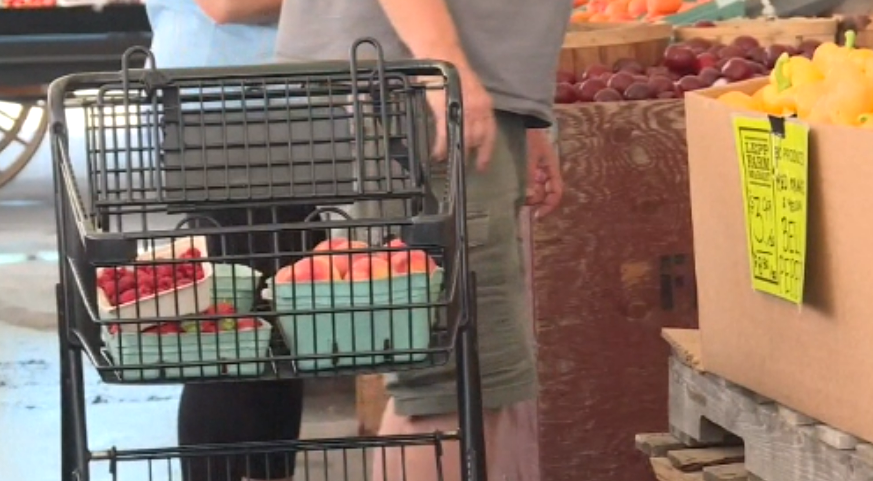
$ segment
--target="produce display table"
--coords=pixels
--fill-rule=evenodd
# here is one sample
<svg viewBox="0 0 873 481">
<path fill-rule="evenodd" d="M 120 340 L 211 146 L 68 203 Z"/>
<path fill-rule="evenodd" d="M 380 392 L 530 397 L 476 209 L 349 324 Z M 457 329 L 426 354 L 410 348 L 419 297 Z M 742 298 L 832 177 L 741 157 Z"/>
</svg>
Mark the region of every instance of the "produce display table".
<svg viewBox="0 0 873 481">
<path fill-rule="evenodd" d="M 696 324 L 695 286 L 682 101 L 676 100 L 644 102 L 582 104 L 558 107 L 561 161 L 566 187 L 563 207 L 548 218 L 532 225 L 526 234 L 531 258 L 540 390 L 536 409 L 539 480 L 639 481 L 650 476 L 646 463 L 640 460 L 628 442 L 640 429 L 661 430 L 666 429 L 666 366 L 663 361 L 667 351 L 658 334 L 664 326 L 692 327 Z"/>
</svg>

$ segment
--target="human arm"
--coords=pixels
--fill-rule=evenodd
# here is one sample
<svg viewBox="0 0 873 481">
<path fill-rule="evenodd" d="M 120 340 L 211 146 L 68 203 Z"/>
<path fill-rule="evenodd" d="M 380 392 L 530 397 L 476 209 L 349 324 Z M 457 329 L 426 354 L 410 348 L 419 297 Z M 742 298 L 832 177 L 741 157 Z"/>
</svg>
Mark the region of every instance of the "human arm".
<svg viewBox="0 0 873 481">
<path fill-rule="evenodd" d="M 205 14 L 218 24 L 239 23 L 247 23 L 252 24 L 263 23 L 277 19 L 281 10 L 282 0 L 194 0 Z"/>
<path fill-rule="evenodd" d="M 483 170 L 490 161 L 496 136 L 496 126 L 491 99 L 466 57 L 453 20 L 444 0 L 379 0 L 381 7 L 400 38 L 407 46 L 415 58 L 446 61 L 452 63 L 458 70 L 461 81 L 464 111 L 464 140 L 466 149 L 476 151 L 478 168 Z M 433 154 L 436 159 L 444 159 L 447 153 L 445 92 L 431 92 L 429 99 L 437 128 Z"/>
<path fill-rule="evenodd" d="M 527 134 L 528 159 L 527 182 L 527 204 L 533 207 L 536 218 L 541 218 L 556 210 L 563 196 L 564 186 L 558 154 L 554 146 L 548 129 L 528 129 Z"/>
</svg>

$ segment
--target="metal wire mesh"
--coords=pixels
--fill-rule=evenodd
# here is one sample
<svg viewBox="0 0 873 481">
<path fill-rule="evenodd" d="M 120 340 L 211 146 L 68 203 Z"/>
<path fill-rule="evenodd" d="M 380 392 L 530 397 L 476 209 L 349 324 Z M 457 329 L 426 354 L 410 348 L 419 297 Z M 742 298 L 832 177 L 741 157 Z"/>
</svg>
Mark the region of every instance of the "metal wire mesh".
<svg viewBox="0 0 873 481">
<path fill-rule="evenodd" d="M 86 168 L 82 189 L 72 167 L 69 122 L 56 122 L 54 141 L 60 191 L 61 218 L 77 235 L 63 232 L 62 253 L 79 294 L 68 300 L 86 318 L 75 321 L 72 331 L 107 382 L 155 382 L 319 375 L 366 371 L 394 371 L 445 363 L 453 346 L 467 274 L 461 263 L 462 154 L 446 165 L 428 162 L 427 91 L 449 86 L 443 71 L 430 65 L 390 69 L 380 62 L 361 68 L 352 57 L 351 65 L 312 69 L 243 69 L 232 74 L 197 70 L 124 70 L 121 75 L 86 78 L 61 88 L 67 109 L 83 107 Z"/>
<path fill-rule="evenodd" d="M 442 453 L 446 446 L 458 438 L 456 434 L 437 433 L 426 435 L 283 442 L 187 447 L 164 449 L 128 451 L 114 451 L 95 453 L 95 462 L 92 467 L 93 475 L 100 476 L 100 469 L 107 468 L 113 481 L 236 481 L 242 479 L 284 480 L 293 478 L 298 481 L 364 481 L 372 479 L 374 463 L 385 463 L 389 457 L 400 460 L 400 468 L 395 479 L 414 480 L 417 474 L 406 468 L 409 453 L 415 451 L 432 453 L 437 479 L 442 480 Z"/>
</svg>

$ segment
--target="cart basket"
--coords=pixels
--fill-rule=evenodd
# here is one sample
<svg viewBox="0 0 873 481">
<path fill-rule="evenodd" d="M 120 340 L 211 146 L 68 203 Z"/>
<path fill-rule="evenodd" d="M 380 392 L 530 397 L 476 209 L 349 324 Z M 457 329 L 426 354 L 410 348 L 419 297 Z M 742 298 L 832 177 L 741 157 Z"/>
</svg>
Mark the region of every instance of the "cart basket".
<svg viewBox="0 0 873 481">
<path fill-rule="evenodd" d="M 107 383 L 177 382 L 393 371 L 431 366 L 448 361 L 461 322 L 469 315 L 470 295 L 465 239 L 464 171 L 459 80 L 451 64 L 415 61 L 385 62 L 377 42 L 365 38 L 352 47 L 349 61 L 218 69 L 130 69 L 131 58 L 151 53 L 138 47 L 125 54 L 120 72 L 77 74 L 54 81 L 49 92 L 63 283 L 75 285 L 70 329 Z M 431 130 L 428 99 L 446 98 L 449 157 L 443 164 L 429 161 Z M 376 61 L 358 61 L 359 50 L 374 49 Z"/>
</svg>

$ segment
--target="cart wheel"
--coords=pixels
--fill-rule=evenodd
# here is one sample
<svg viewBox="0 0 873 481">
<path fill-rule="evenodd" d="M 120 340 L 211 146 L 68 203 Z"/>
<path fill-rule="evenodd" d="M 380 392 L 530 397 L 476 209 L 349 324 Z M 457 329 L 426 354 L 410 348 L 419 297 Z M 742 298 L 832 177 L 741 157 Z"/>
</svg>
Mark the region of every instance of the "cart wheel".
<svg viewBox="0 0 873 481">
<path fill-rule="evenodd" d="M 0 188 L 13 180 L 24 168 L 32 158 L 41 145 L 47 131 L 49 119 L 44 107 L 46 102 L 40 100 L 29 100 L 16 103 L 0 101 Z"/>
</svg>

